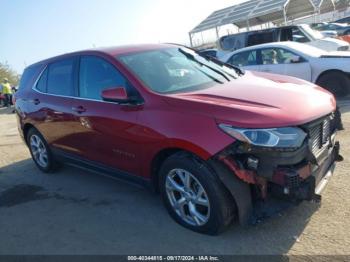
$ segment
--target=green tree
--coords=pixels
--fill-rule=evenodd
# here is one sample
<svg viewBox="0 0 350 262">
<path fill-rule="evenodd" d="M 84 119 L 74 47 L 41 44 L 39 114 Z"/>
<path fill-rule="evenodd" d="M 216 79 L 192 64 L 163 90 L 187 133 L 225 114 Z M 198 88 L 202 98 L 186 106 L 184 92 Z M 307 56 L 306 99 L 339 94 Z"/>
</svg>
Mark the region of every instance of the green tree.
<svg viewBox="0 0 350 262">
<path fill-rule="evenodd" d="M 0 83 L 2 82 L 4 78 L 8 78 L 9 82 L 10 82 L 11 86 L 17 86 L 19 82 L 20 76 L 6 63 L 0 63 Z"/>
</svg>

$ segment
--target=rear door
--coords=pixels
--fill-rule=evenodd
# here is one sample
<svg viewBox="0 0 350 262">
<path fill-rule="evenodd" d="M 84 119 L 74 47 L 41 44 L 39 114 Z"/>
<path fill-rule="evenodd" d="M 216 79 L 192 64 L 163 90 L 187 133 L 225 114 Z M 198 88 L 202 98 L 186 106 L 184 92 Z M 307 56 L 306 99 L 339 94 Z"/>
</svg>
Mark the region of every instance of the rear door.
<svg viewBox="0 0 350 262">
<path fill-rule="evenodd" d="M 73 146 L 74 136 L 74 131 L 71 127 L 73 116 L 71 109 L 72 98 L 74 94 L 74 88 L 76 81 L 74 74 L 77 64 L 77 57 L 71 57 L 58 60 L 47 65 L 41 74 L 34 88 L 33 96 L 31 100 L 34 108 L 31 117 L 36 122 L 36 126 L 46 139 L 51 146 L 72 153 L 77 151 Z"/>
<path fill-rule="evenodd" d="M 74 125 L 78 143 L 76 145 L 80 156 L 88 160 L 134 174 L 138 174 L 140 158 L 140 149 L 137 128 L 137 121 L 138 113 L 142 106 L 129 105 L 103 101 L 101 97 L 102 90 L 121 86 L 126 87 L 128 94 L 136 92 L 129 82 L 107 58 L 93 55 L 87 55 L 80 58 L 78 93 L 72 104 L 72 108 L 74 111 L 75 121 Z"/>
<path fill-rule="evenodd" d="M 259 50 L 261 59 L 261 63 L 260 70 L 266 72 L 285 75 L 293 76 L 299 78 L 309 81 L 311 81 L 311 67 L 308 61 L 304 58 L 302 56 L 298 55 L 291 51 L 283 48 L 266 48 Z M 297 62 L 293 61 L 298 56 L 300 60 Z"/>
</svg>

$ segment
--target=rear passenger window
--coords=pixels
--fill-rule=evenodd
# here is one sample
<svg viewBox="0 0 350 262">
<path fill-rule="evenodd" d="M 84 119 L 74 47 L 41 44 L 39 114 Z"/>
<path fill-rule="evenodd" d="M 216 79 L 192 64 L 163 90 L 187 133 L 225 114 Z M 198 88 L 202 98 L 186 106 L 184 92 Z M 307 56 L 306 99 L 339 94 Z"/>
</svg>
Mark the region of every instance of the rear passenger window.
<svg viewBox="0 0 350 262">
<path fill-rule="evenodd" d="M 43 73 L 42 73 L 40 78 L 38 82 L 37 81 L 36 89 L 39 91 L 46 93 L 47 91 L 47 80 L 48 72 L 47 68 L 46 68 Z"/>
<path fill-rule="evenodd" d="M 29 67 L 28 67 L 25 69 L 21 78 L 19 86 L 19 90 L 21 90 L 28 87 L 29 84 L 33 85 L 34 84 L 33 81 L 37 80 L 34 78 L 38 76 L 35 75 L 39 73 L 38 72 L 41 66 L 39 65 L 33 65 Z M 33 86 L 29 86 L 31 87 Z"/>
<path fill-rule="evenodd" d="M 63 60 L 50 64 L 48 73 L 47 86 L 47 91 L 49 94 L 64 95 L 69 96 L 73 95 L 73 76 L 74 62 L 74 58 L 70 59 Z"/>
<path fill-rule="evenodd" d="M 102 100 L 101 95 L 102 90 L 115 87 L 122 86 L 127 88 L 128 86 L 127 80 L 117 71 L 115 67 L 108 62 L 101 58 L 93 56 L 85 56 L 81 58 L 80 64 L 79 87 L 79 97 L 86 98 L 98 100 Z"/>
</svg>

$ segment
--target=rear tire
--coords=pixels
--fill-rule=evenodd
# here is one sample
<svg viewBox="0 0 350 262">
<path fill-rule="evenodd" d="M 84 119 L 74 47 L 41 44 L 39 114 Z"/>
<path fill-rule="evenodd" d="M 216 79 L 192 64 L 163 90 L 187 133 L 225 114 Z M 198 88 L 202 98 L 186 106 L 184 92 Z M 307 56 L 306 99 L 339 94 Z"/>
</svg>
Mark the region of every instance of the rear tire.
<svg viewBox="0 0 350 262">
<path fill-rule="evenodd" d="M 59 163 L 55 160 L 52 154 L 51 150 L 43 136 L 34 128 L 32 128 L 28 131 L 26 140 L 33 160 L 37 167 L 43 172 L 47 173 L 51 173 L 55 171 L 59 167 Z"/>
<path fill-rule="evenodd" d="M 333 71 L 335 72 L 330 72 L 323 75 L 318 79 L 317 84 L 318 85 L 324 88 L 332 93 L 337 97 L 340 97 L 348 95 L 350 90 L 350 78 L 345 73 L 341 72 Z"/>
<path fill-rule="evenodd" d="M 234 201 L 231 195 L 211 169 L 205 163 L 189 153 L 180 152 L 171 156 L 165 160 L 160 170 L 160 189 L 162 198 L 167 211 L 174 220 L 181 225 L 193 231 L 210 235 L 216 235 L 227 229 L 233 220 L 236 214 L 236 210 Z"/>
</svg>

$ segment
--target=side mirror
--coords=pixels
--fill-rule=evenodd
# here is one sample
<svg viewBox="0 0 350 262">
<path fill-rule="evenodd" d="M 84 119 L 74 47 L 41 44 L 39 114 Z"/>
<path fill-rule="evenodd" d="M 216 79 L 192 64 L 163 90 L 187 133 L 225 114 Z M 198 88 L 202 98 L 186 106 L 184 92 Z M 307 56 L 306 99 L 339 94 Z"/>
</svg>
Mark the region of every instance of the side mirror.
<svg viewBox="0 0 350 262">
<path fill-rule="evenodd" d="M 117 102 L 122 103 L 129 102 L 128 96 L 125 87 L 119 86 L 121 87 L 117 87 L 106 89 L 101 92 L 101 96 L 104 101 L 113 102 Z"/>
<path fill-rule="evenodd" d="M 290 58 L 290 63 L 298 63 L 302 62 L 302 60 L 300 56 L 296 56 L 296 55 Z"/>
</svg>

